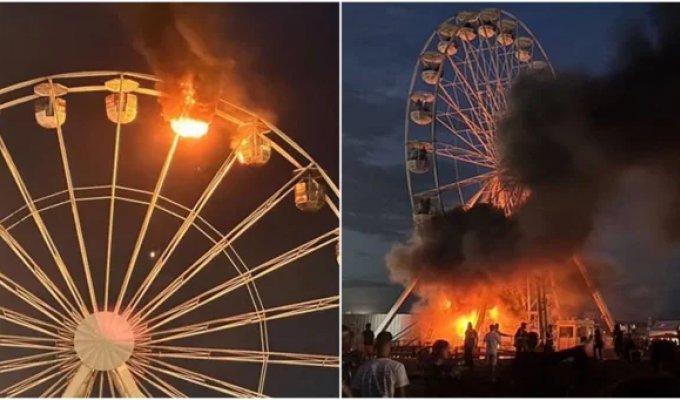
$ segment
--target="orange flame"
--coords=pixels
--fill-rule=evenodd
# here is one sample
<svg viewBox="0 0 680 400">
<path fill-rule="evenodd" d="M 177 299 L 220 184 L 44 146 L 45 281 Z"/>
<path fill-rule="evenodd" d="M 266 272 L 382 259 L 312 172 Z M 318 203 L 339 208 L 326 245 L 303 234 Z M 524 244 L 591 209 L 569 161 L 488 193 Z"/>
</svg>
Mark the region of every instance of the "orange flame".
<svg viewBox="0 0 680 400">
<path fill-rule="evenodd" d="M 197 103 L 196 94 L 191 78 L 187 78 L 180 85 L 184 97 L 179 114 L 176 118 L 171 119 L 170 123 L 173 130 L 177 135 L 187 138 L 199 138 L 208 133 L 210 123 L 208 114 L 201 116 L 208 118 L 208 121 L 196 116 L 205 113 L 205 110 L 200 109 L 206 106 Z"/>
<path fill-rule="evenodd" d="M 175 119 L 171 120 L 171 126 L 174 132 L 178 135 L 182 137 L 189 138 L 199 138 L 205 135 L 208 131 L 209 127 L 209 123 L 188 117 L 180 117 Z"/>
</svg>

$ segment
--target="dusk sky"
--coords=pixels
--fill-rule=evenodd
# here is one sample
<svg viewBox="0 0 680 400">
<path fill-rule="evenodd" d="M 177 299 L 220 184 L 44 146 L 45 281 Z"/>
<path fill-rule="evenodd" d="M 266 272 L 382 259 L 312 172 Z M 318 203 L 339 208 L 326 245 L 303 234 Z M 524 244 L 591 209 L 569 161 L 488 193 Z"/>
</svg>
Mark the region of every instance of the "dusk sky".
<svg viewBox="0 0 680 400">
<path fill-rule="evenodd" d="M 595 75 L 606 74 L 614 63 L 623 32 L 633 28 L 643 35 L 649 30 L 648 6 L 641 4 L 466 4 L 345 4 L 343 8 L 343 303 L 344 311 L 363 312 L 385 312 L 403 289 L 389 284 L 384 257 L 395 241 L 405 240 L 409 237 L 412 225 L 411 212 L 406 185 L 404 159 L 404 116 L 411 76 L 417 58 L 431 32 L 442 22 L 460 11 L 496 7 L 504 9 L 523 21 L 542 45 L 557 74 L 575 71 Z M 639 258 L 619 268 L 623 284 L 602 288 L 614 312 L 623 311 L 621 293 L 641 293 L 635 301 L 654 301 L 659 303 L 654 311 L 669 313 L 667 301 L 673 289 L 666 287 L 651 298 L 651 288 L 663 282 L 657 273 L 646 273 L 629 264 L 649 262 L 642 253 L 636 253 Z M 612 248 L 632 246 L 622 238 L 620 243 L 611 244 Z"/>
</svg>

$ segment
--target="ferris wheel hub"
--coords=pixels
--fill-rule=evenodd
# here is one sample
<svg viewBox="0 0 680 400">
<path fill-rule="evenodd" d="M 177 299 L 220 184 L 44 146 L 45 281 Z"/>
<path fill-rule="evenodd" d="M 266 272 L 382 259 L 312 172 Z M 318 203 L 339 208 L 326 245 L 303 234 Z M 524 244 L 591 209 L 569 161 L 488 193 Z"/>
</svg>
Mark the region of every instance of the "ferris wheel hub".
<svg viewBox="0 0 680 400">
<path fill-rule="evenodd" d="M 134 348 L 134 333 L 132 327 L 125 318 L 113 312 L 101 311 L 89 315 L 80 322 L 75 332 L 74 343 L 75 351 L 82 362 L 91 369 L 102 371 L 111 371 L 123 365 L 130 357 Z"/>
</svg>

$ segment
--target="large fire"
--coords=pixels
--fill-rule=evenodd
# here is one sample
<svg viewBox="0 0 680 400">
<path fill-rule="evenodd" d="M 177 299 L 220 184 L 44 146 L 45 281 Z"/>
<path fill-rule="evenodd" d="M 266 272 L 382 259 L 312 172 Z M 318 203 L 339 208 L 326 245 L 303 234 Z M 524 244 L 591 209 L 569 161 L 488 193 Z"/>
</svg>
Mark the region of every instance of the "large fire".
<svg viewBox="0 0 680 400">
<path fill-rule="evenodd" d="M 465 337 L 465 332 L 470 322 L 481 338 L 488 330 L 489 325 L 498 323 L 504 333 L 512 333 L 522 321 L 520 316 L 499 296 L 495 296 L 488 294 L 496 292 L 487 290 L 483 292 L 472 290 L 465 292 L 453 291 L 449 289 L 437 289 L 427 291 L 427 301 L 420 306 L 417 311 L 420 321 L 420 337 L 424 342 L 440 339 L 445 339 L 455 346 L 462 345 Z"/>
</svg>

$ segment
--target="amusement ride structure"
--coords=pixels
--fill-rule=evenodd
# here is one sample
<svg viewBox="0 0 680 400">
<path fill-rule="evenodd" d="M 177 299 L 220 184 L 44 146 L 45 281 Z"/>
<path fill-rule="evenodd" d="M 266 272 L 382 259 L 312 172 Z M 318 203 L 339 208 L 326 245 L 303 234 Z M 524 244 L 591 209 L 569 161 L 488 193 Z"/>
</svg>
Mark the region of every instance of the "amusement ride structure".
<svg viewBox="0 0 680 400">
<path fill-rule="evenodd" d="M 524 23 L 509 13 L 498 9 L 485 9 L 478 12 L 463 11 L 442 23 L 430 36 L 418 57 L 411 81 L 405 121 L 405 156 L 407 183 L 416 227 L 426 224 L 434 216 L 457 207 L 468 209 L 476 204 L 487 203 L 511 215 L 530 194 L 523 188 L 502 178 L 495 138 L 497 124 L 508 106 L 508 94 L 513 83 L 521 74 L 540 74 L 554 76 L 555 72 L 542 46 Z M 559 304 L 552 275 L 536 274 L 527 278 L 526 284 L 514 290 L 526 312 L 526 321 L 544 337 L 547 325 L 560 319 Z M 600 294 L 595 288 L 581 259 L 574 256 L 574 261 L 582 274 L 609 329 L 613 328 L 614 322 Z M 384 330 L 418 283 L 416 278 L 406 289 L 391 309 L 379 330 Z M 480 304 L 476 323 L 479 329 L 484 320 L 486 305 Z"/>
<path fill-rule="evenodd" d="M 265 393 L 269 367 L 306 368 L 312 380 L 316 371 L 338 368 L 338 354 L 312 354 L 284 350 L 271 342 L 270 322 L 339 308 L 338 292 L 315 298 L 296 299 L 287 287 L 272 297 L 257 288 L 264 278 L 308 261 L 336 280 L 339 190 L 323 168 L 281 130 L 250 111 L 221 99 L 211 106 L 205 120 L 193 115 L 194 98 L 187 98 L 183 113 L 168 123 L 159 117 L 157 77 L 138 73 L 98 71 L 61 74 L 38 78 L 0 89 L 0 151 L 7 173 L 3 208 L 14 198 L 21 200 L 0 221 L 0 235 L 5 249 L 0 277 L 0 350 L 5 353 L 0 361 L 3 396 L 127 397 L 188 396 L 211 392 L 213 396 L 262 397 Z M 210 137 L 226 147 L 210 146 L 214 177 L 187 178 L 173 187 L 196 201 L 188 206 L 169 197 L 172 159 L 185 164 L 210 128 Z M 91 149 L 92 168 L 103 168 L 110 180 L 91 184 L 88 168 L 73 168 L 74 144 L 87 137 L 103 149 Z M 159 144 L 150 139 L 152 129 L 169 144 L 160 172 L 135 170 Z M 134 164 L 132 177 L 151 175 L 155 184 L 149 189 L 122 181 L 122 168 Z M 258 237 L 276 229 L 275 225 L 299 228 L 287 241 Z M 37 159 L 35 150 L 26 151 L 25 144 L 48 143 L 54 158 Z M 218 226 L 206 217 L 212 197 L 216 215 L 228 218 Z M 125 154 L 138 140 L 156 147 Z M 81 118 L 91 124 L 75 132 L 68 132 Z M 262 201 L 253 202 L 249 192 L 262 192 Z M 36 135 L 31 138 L 23 137 L 24 149 L 18 148 L 18 135 Z M 51 175 L 35 171 L 47 163 Z M 305 239 L 310 230 L 312 225 L 318 231 Z"/>
</svg>

